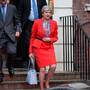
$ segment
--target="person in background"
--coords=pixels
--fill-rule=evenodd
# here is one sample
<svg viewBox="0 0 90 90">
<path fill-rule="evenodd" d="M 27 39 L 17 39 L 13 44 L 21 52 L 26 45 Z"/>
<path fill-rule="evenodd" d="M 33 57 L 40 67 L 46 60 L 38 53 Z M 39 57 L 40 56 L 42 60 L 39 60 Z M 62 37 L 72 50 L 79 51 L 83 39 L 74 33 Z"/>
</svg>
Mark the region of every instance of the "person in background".
<svg viewBox="0 0 90 90">
<path fill-rule="evenodd" d="M 18 10 L 19 14 L 22 24 L 22 31 L 21 38 L 21 42 L 22 50 L 21 48 L 22 57 L 23 61 L 26 61 L 26 63 L 25 67 L 27 67 L 27 63 L 29 59 L 28 55 L 29 53 L 28 48 L 29 50 L 29 40 L 31 36 L 31 32 L 32 26 L 34 22 L 34 20 L 39 19 L 37 18 L 41 18 L 41 10 L 42 6 L 46 5 L 47 4 L 46 0 L 19 0 Z"/>
<path fill-rule="evenodd" d="M 18 17 L 17 10 L 15 6 L 8 3 L 8 0 L 1 0 L 0 5 L 0 82 L 2 82 L 4 77 L 3 70 L 2 71 L 3 65 L 2 55 L 5 54 L 7 55 L 7 61 L 8 65 L 7 63 L 8 71 L 10 76 L 13 76 L 14 72 L 13 65 L 13 59 L 15 58 L 16 54 L 16 50 L 17 40 L 15 40 L 19 37 L 22 30 L 21 29 L 21 25 L 20 21 Z"/>
<path fill-rule="evenodd" d="M 43 5 L 41 12 L 42 14 L 42 18 L 40 19 L 35 20 L 34 24 L 33 24 L 31 37 L 30 41 L 29 52 L 29 57 L 35 57 L 36 61 L 40 71 L 39 75 L 40 85 L 40 90 L 44 90 L 44 79 L 47 79 L 45 81 L 45 87 L 48 88 L 50 87 L 49 84 L 50 79 L 52 76 L 55 70 L 56 66 L 56 60 L 54 48 L 53 43 L 57 41 L 58 39 L 58 33 L 57 28 L 58 30 L 57 22 L 51 19 L 52 14 L 52 10 L 49 6 L 45 5 L 44 7 Z M 45 70 L 48 65 L 49 67 L 48 73 L 46 78 L 45 78 L 45 74 L 46 74 Z"/>
</svg>

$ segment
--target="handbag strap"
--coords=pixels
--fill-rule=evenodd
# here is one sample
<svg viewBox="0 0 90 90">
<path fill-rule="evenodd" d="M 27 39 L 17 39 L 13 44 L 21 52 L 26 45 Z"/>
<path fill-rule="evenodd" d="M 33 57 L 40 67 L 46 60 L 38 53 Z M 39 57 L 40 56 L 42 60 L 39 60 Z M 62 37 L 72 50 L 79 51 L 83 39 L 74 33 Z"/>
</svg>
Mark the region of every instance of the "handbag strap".
<svg viewBox="0 0 90 90">
<path fill-rule="evenodd" d="M 29 59 L 27 71 L 28 70 L 29 72 L 30 68 L 30 61 Z"/>
<path fill-rule="evenodd" d="M 30 59 L 31 59 L 32 68 L 35 68 L 35 57 L 31 57 Z"/>
<path fill-rule="evenodd" d="M 35 69 L 35 60 L 32 56 L 30 59 L 29 57 L 28 69 L 29 71 L 30 69 L 31 68 Z"/>
</svg>

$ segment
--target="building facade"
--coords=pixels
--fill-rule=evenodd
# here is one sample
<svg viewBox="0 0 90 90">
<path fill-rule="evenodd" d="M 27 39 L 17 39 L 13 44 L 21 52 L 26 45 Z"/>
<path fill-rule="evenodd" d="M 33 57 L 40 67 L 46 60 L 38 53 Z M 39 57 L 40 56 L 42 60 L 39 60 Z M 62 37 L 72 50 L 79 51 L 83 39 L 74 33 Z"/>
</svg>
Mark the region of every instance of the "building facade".
<svg viewBox="0 0 90 90">
<path fill-rule="evenodd" d="M 88 36 L 90 35 L 90 0 L 73 0 L 73 14 L 78 16 L 79 20 L 79 21 L 81 25 L 84 29 Z"/>
</svg>

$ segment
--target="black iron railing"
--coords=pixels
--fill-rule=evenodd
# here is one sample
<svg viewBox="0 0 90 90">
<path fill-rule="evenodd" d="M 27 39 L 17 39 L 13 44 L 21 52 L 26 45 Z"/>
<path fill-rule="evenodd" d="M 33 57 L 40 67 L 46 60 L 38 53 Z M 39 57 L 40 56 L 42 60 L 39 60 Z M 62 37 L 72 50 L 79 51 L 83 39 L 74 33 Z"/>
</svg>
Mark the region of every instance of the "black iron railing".
<svg viewBox="0 0 90 90">
<path fill-rule="evenodd" d="M 63 26 L 62 24 L 63 30 L 63 65 L 64 71 L 65 71 L 69 72 L 67 71 L 73 72 L 75 71 L 80 73 L 80 79 L 87 80 L 89 80 L 90 78 L 90 55 L 89 56 L 90 52 L 90 40 L 84 31 L 79 23 L 78 18 L 79 17 L 73 16 L 63 16 L 65 17 L 60 17 L 60 21 L 62 18 Z"/>
</svg>

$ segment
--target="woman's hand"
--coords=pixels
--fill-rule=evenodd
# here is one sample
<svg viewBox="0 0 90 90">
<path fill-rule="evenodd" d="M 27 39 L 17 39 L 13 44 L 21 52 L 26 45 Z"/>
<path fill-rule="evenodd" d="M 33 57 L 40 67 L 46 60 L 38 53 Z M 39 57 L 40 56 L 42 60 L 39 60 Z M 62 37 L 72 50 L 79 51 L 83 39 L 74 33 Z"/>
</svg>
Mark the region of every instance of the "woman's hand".
<svg viewBox="0 0 90 90">
<path fill-rule="evenodd" d="M 20 32 L 16 32 L 15 36 L 18 38 L 20 36 Z"/>
<path fill-rule="evenodd" d="M 34 58 L 34 54 L 32 53 L 30 53 L 29 56 L 30 59 L 31 57 Z"/>
<path fill-rule="evenodd" d="M 42 40 L 45 42 L 50 42 L 51 41 L 49 37 L 44 37 Z"/>
</svg>

